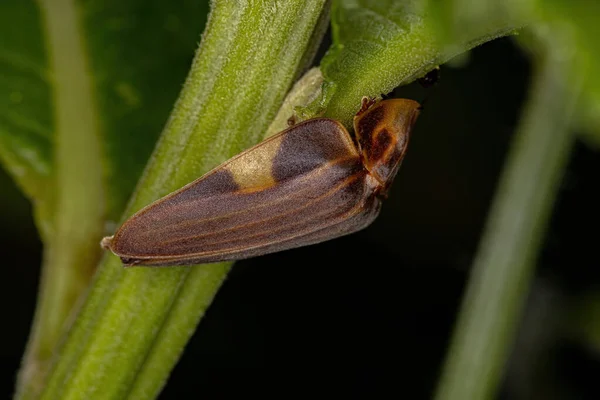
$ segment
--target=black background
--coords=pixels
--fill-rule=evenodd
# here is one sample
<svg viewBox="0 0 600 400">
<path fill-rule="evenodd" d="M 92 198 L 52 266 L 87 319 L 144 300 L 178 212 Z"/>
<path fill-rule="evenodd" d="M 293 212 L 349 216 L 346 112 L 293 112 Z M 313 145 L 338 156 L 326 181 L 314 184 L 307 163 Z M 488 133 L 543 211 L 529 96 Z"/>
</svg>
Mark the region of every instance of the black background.
<svg viewBox="0 0 600 400">
<path fill-rule="evenodd" d="M 462 66 L 442 66 L 440 84 L 427 90 L 415 84 L 397 90 L 393 96 L 427 99 L 404 162 L 379 219 L 363 232 L 317 245 L 238 262 L 201 323 L 160 398 L 223 398 L 232 395 L 263 395 L 270 392 L 285 398 L 299 391 L 349 393 L 352 397 L 371 398 L 386 395 L 428 399 L 434 390 L 470 266 L 528 86 L 530 71 L 528 60 L 511 39 L 505 38 L 484 45 L 472 51 Z M 595 190 L 600 163 L 600 153 L 578 141 L 571 159 L 545 240 L 529 302 L 503 385 L 501 398 L 600 398 L 596 380 L 600 373 L 599 350 L 567 329 L 576 310 L 574 299 L 599 285 L 597 246 L 600 197 Z M 0 216 L 0 247 L 4 262 L 0 290 L 3 319 L 0 341 L 1 397 L 9 398 L 33 316 L 42 250 L 30 213 L 30 205 L 1 171 L 2 197 Z"/>
</svg>

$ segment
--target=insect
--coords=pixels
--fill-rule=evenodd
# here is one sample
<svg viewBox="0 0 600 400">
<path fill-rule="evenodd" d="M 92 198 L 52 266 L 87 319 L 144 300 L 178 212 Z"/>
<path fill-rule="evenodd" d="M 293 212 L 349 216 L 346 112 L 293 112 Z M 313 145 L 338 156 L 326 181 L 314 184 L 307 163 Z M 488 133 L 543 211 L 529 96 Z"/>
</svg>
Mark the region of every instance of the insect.
<svg viewBox="0 0 600 400">
<path fill-rule="evenodd" d="M 437 67 L 430 71 L 424 76 L 418 79 L 418 82 L 425 88 L 429 88 L 437 84 L 440 79 L 441 74 L 439 65 Z"/>
<path fill-rule="evenodd" d="M 185 265 L 243 259 L 321 242 L 359 231 L 371 224 L 379 214 L 382 203 L 405 155 L 411 131 L 420 111 L 419 103 L 406 99 L 375 100 L 364 98 L 361 108 L 354 118 L 355 139 L 340 122 L 327 118 L 315 118 L 296 124 L 232 158 L 191 183 L 145 207 L 125 222 L 114 235 L 103 239 L 102 246 L 120 257 L 125 266 L 158 266 Z"/>
</svg>

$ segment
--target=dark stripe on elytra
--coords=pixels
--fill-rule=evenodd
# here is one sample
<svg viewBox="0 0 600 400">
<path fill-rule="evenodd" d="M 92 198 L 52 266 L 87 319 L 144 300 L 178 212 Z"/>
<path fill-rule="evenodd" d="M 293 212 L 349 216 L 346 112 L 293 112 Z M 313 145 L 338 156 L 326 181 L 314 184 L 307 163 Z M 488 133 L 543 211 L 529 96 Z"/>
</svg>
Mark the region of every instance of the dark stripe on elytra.
<svg viewBox="0 0 600 400">
<path fill-rule="evenodd" d="M 273 161 L 271 169 L 272 175 L 276 182 L 281 182 L 309 172 L 328 162 L 341 158 L 346 158 L 352 155 L 348 150 L 348 144 L 345 138 L 347 132 L 334 121 L 327 119 L 317 119 L 296 127 L 283 136 L 282 142 Z"/>
<path fill-rule="evenodd" d="M 189 240 L 188 244 L 195 241 L 211 243 L 219 236 L 227 236 L 228 232 L 237 231 L 238 235 L 245 236 L 250 234 L 245 228 L 255 225 L 259 225 L 262 220 L 273 220 L 277 217 L 284 218 L 289 215 L 292 220 L 307 214 L 304 218 L 308 218 L 319 208 L 313 205 L 328 194 L 341 194 L 349 189 L 344 186 L 348 178 L 364 174 L 362 170 L 358 170 L 350 176 L 343 175 L 337 180 L 315 185 L 314 179 L 307 179 L 304 190 L 295 190 L 287 193 L 285 202 L 271 202 L 261 209 L 253 208 L 233 218 L 221 218 L 217 221 L 200 221 L 194 230 L 207 233 L 199 235 L 183 235 L 163 243 L 171 245 L 176 242 Z M 251 193 L 244 199 L 235 199 L 240 203 L 239 206 L 244 208 L 243 203 L 254 203 Z M 274 199 L 279 199 L 279 196 L 270 196 Z"/>
<path fill-rule="evenodd" d="M 362 170 L 362 166 L 353 158 L 326 168 L 322 168 L 312 174 L 307 174 L 287 184 L 281 184 L 262 191 L 250 193 L 226 193 L 215 196 L 203 196 L 179 202 L 175 205 L 167 204 L 165 213 L 141 215 L 136 222 L 136 226 L 122 230 L 124 247 L 115 250 L 125 255 L 172 254 L 168 247 L 161 246 L 161 238 L 166 237 L 173 239 L 185 237 L 203 232 L 209 232 L 222 229 L 229 226 L 238 226 L 265 215 L 269 215 L 280 209 L 288 209 L 293 201 L 302 202 L 313 197 L 317 197 L 349 176 Z M 231 217 L 209 220 L 214 217 L 220 217 L 231 213 Z M 281 198 L 289 198 L 287 202 L 280 203 Z M 295 196 L 302 196 L 302 198 L 293 200 Z"/>
<path fill-rule="evenodd" d="M 159 202 L 155 203 L 151 206 L 140 212 L 124 224 L 116 234 L 113 240 L 113 252 L 128 254 L 127 247 L 135 247 L 139 245 L 145 230 L 151 231 L 154 234 L 158 234 L 161 229 L 150 223 L 176 217 L 175 220 L 185 221 L 188 217 L 183 213 L 176 212 L 178 206 L 188 203 L 190 198 L 194 198 L 205 199 L 237 191 L 241 188 L 235 181 L 232 174 L 227 169 L 220 169 L 211 172 L 188 186 L 176 192 Z M 165 230 L 169 230 L 170 226 L 158 225 Z M 149 212 L 152 216 L 150 221 L 146 221 Z M 125 241 L 121 239 L 127 237 Z"/>
<path fill-rule="evenodd" d="M 279 242 L 268 244 L 262 244 L 252 247 L 245 247 L 240 249 L 226 250 L 222 249 L 199 255 L 191 255 L 151 258 L 146 260 L 137 258 L 138 265 L 177 265 L 193 263 L 203 263 L 228 260 L 237 260 L 308 245 L 318 243 L 324 240 L 332 239 L 358 231 L 370 225 L 377 218 L 382 204 L 378 199 L 371 197 L 372 201 L 366 203 L 351 210 L 347 213 L 339 216 L 336 220 L 329 221 L 330 223 L 313 232 L 302 234 L 302 236 L 289 236 Z"/>
<path fill-rule="evenodd" d="M 205 214 L 213 214 L 215 216 L 190 218 L 188 213 L 182 210 L 179 214 L 184 215 L 188 215 L 188 218 L 176 223 L 161 224 L 162 226 L 148 230 L 147 235 L 153 235 L 162 233 L 171 234 L 175 231 L 184 232 L 212 222 L 217 228 L 221 227 L 227 218 L 235 218 L 238 220 L 250 214 L 246 208 L 240 209 L 231 208 L 235 210 L 224 214 L 218 213 L 227 210 L 226 197 L 220 200 L 216 200 L 209 206 L 201 206 Z M 286 201 L 292 196 L 288 194 L 288 196 L 281 195 L 281 187 L 276 186 L 252 193 L 234 191 L 230 193 L 226 193 L 229 199 L 234 199 L 234 196 L 247 196 L 255 199 L 256 204 L 252 206 L 252 211 L 255 213 L 261 209 L 265 209 Z M 296 178 L 301 178 L 307 182 L 307 185 L 297 186 L 297 190 L 291 193 L 295 196 L 314 189 L 310 184 L 310 180 L 315 179 L 323 179 L 319 177 L 329 172 L 331 168 L 338 168 L 345 175 L 349 171 L 353 170 L 358 160 L 351 158 L 330 161 L 327 166 L 322 166 L 303 175 Z M 195 205 L 186 203 L 181 206 L 194 207 L 200 207 L 200 205 Z M 196 199 L 200 202 L 205 202 L 207 195 Z"/>
<path fill-rule="evenodd" d="M 199 180 L 180 190 L 174 193 L 162 201 L 156 203 L 151 207 L 145 210 L 145 212 L 139 214 L 140 216 L 151 210 L 154 213 L 161 213 L 164 208 L 166 213 L 172 213 L 172 207 L 178 204 L 186 202 L 194 198 L 203 198 L 230 193 L 240 190 L 240 186 L 236 183 L 232 174 L 226 169 L 219 169 L 204 176 Z"/>
<path fill-rule="evenodd" d="M 212 195 L 231 192 L 240 189 L 240 186 L 236 183 L 232 174 L 227 169 L 218 169 L 213 172 L 208 174 L 202 178 L 202 185 L 190 185 L 190 187 L 186 189 L 186 198 L 203 196 L 208 194 Z"/>
<path fill-rule="evenodd" d="M 272 172 L 275 180 L 280 183 L 292 177 L 298 177 L 315 170 L 326 163 L 350 156 L 343 137 L 348 134 L 335 121 L 324 119 L 319 119 L 300 124 L 283 136 L 282 143 L 273 162 Z M 239 188 L 230 172 L 225 169 L 221 169 L 200 179 L 196 184 L 191 185 L 184 191 L 177 194 L 165 201 L 155 204 L 151 209 L 155 219 L 162 219 L 161 209 L 165 209 L 175 217 L 180 216 L 166 226 L 153 228 L 153 233 L 174 231 L 173 223 L 185 225 L 198 218 L 191 218 L 187 212 L 174 210 L 174 206 L 181 204 L 188 205 L 196 199 L 203 203 L 207 196 L 212 197 L 216 195 L 236 192 Z M 204 215 L 212 213 L 217 215 L 227 211 L 226 202 L 221 201 L 211 204 L 203 204 Z M 267 189 L 256 193 L 268 197 L 272 190 Z"/>
<path fill-rule="evenodd" d="M 301 230 L 296 227 L 294 229 L 294 235 L 287 235 L 282 231 L 278 232 L 277 237 L 282 239 L 279 241 L 272 241 L 266 240 L 256 241 L 257 245 L 249 246 L 245 243 L 241 246 L 236 247 L 222 248 L 202 253 L 195 255 L 206 262 L 211 259 L 219 259 L 226 257 L 225 259 L 236 259 L 242 255 L 244 256 L 240 258 L 247 258 L 257 255 L 294 248 L 316 243 L 327 239 L 331 239 L 357 231 L 369 225 L 376 217 L 379 211 L 379 207 L 367 209 L 357 205 L 345 213 L 337 215 L 336 218 L 329 218 L 324 222 L 321 218 L 320 224 L 304 224 L 308 229 Z"/>
<path fill-rule="evenodd" d="M 178 224 L 170 224 L 164 228 L 165 232 L 172 236 L 174 231 L 179 231 L 181 235 L 184 235 L 190 231 L 200 230 L 203 226 L 206 233 L 202 235 L 191 236 L 181 236 L 170 241 L 162 242 L 167 243 L 188 238 L 192 238 L 197 239 L 203 237 L 213 236 L 224 232 L 223 226 L 233 221 L 239 223 L 245 220 L 254 221 L 253 215 L 256 215 L 263 210 L 268 211 L 275 209 L 282 203 L 288 203 L 292 199 L 304 196 L 308 192 L 314 191 L 314 187 L 310 185 L 312 179 L 318 179 L 318 174 L 327 174 L 328 168 L 321 168 L 320 170 L 314 171 L 302 177 L 306 184 L 300 185 L 296 184 L 296 190 L 287 192 L 287 195 L 282 195 L 281 188 L 268 188 L 259 192 L 247 193 L 242 192 L 238 193 L 231 193 L 230 201 L 235 202 L 241 202 L 249 204 L 257 203 L 250 208 L 243 207 L 231 207 L 234 211 L 224 214 L 217 214 L 207 218 L 191 219 Z M 217 203 L 220 209 L 226 208 L 224 204 L 226 200 L 225 197 L 222 202 Z M 229 229 L 237 229 L 240 225 L 236 225 Z M 156 230 L 147 233 L 155 233 Z"/>
<path fill-rule="evenodd" d="M 242 247 L 231 249 L 219 249 L 199 254 L 190 254 L 150 257 L 149 259 L 137 258 L 136 262 L 140 265 L 177 265 L 195 263 L 202 263 L 249 258 L 260 255 L 308 245 L 318 243 L 324 240 L 331 239 L 358 231 L 370 225 L 377 217 L 381 208 L 381 201 L 372 195 L 365 195 L 366 201 L 358 204 L 346 213 L 327 220 L 327 224 L 321 223 L 320 227 L 314 228 L 313 232 L 301 232 L 296 235 L 280 236 L 279 241 L 268 243 L 260 242 L 252 247 L 247 244 Z"/>
<path fill-rule="evenodd" d="M 283 231 L 288 230 L 294 226 L 313 225 L 312 221 L 319 221 L 325 216 L 332 214 L 332 208 L 321 207 L 317 207 L 318 203 L 323 203 L 334 198 L 335 195 L 344 190 L 354 192 L 362 191 L 358 186 L 364 185 L 363 179 L 364 173 L 357 173 L 344 181 L 336 187 L 332 188 L 314 200 L 300 204 L 301 206 L 293 209 L 283 208 L 284 212 L 279 214 L 269 213 L 266 218 L 257 221 L 253 219 L 242 225 L 237 225 L 230 228 L 197 236 L 188 237 L 177 240 L 172 240 L 167 242 L 170 248 L 177 247 L 176 242 L 184 243 L 194 242 L 202 238 L 207 239 L 211 237 L 225 237 L 225 240 L 217 241 L 207 241 L 207 245 L 221 247 L 222 244 L 241 240 L 247 242 L 252 238 L 257 238 Z M 291 219 L 290 223 L 266 224 L 269 222 L 275 222 L 287 219 Z M 298 218 L 303 214 L 310 214 L 305 218 Z M 333 208 L 337 214 L 342 208 L 342 206 L 338 209 Z M 283 226 L 283 229 L 273 229 L 274 225 L 276 227 Z"/>
<path fill-rule="evenodd" d="M 273 244 L 294 236 L 302 236 L 308 233 L 318 230 L 345 215 L 362 206 L 362 202 L 345 204 L 349 207 L 328 207 L 328 202 L 338 204 L 334 195 L 340 190 L 336 188 L 311 205 L 312 207 L 305 209 L 305 213 L 292 212 L 287 214 L 289 218 L 282 218 L 276 217 L 271 219 L 277 224 L 261 224 L 257 230 L 254 223 L 247 226 L 240 226 L 239 229 L 233 230 L 231 235 L 222 235 L 224 240 L 218 241 L 210 241 L 204 245 L 202 251 L 195 253 L 199 255 L 212 252 L 230 252 L 253 246 Z M 344 184 L 352 188 L 363 185 L 362 176 L 354 176 L 351 181 Z M 180 246 L 168 246 L 175 249 L 180 247 L 188 248 L 184 242 Z M 303 214 L 308 214 L 305 218 L 299 217 Z M 191 242 L 195 242 L 195 238 L 191 238 Z"/>
<path fill-rule="evenodd" d="M 216 232 L 229 227 L 235 228 L 236 234 L 242 236 L 247 236 L 255 233 L 239 227 L 245 224 L 280 213 L 286 212 L 295 205 L 307 202 L 322 195 L 333 186 L 342 182 L 347 178 L 347 174 L 340 174 L 338 179 L 331 179 L 331 174 L 326 174 L 324 179 L 317 181 L 308 178 L 304 185 L 309 189 L 305 192 L 294 185 L 292 189 L 279 187 L 280 192 L 268 197 L 272 200 L 284 196 L 288 198 L 286 202 L 279 204 L 272 204 L 259 210 L 252 208 L 254 204 L 261 203 L 256 199 L 261 196 L 253 193 L 242 196 L 237 196 L 231 199 L 227 199 L 236 210 L 242 209 L 248 211 L 235 217 L 222 220 L 205 223 L 200 222 L 194 229 L 179 231 L 177 235 L 173 232 L 169 232 L 166 237 L 173 238 L 177 237 L 184 238 L 180 246 L 174 246 L 173 243 L 155 242 L 152 247 L 142 246 L 143 250 L 138 247 L 139 254 L 173 254 L 179 250 L 183 253 L 197 253 L 218 239 Z M 291 218 L 292 222 L 297 219 L 308 220 L 315 210 L 326 206 L 316 206 L 295 214 Z M 356 202 L 355 196 L 360 197 L 361 193 L 350 194 L 346 193 L 345 200 L 338 197 L 336 209 L 340 208 L 339 200 Z M 204 232 L 214 233 L 207 237 L 199 239 L 189 237 Z M 291 223 L 284 218 L 284 221 L 277 221 L 278 225 Z M 279 226 L 274 222 L 268 225 L 268 229 Z"/>
</svg>

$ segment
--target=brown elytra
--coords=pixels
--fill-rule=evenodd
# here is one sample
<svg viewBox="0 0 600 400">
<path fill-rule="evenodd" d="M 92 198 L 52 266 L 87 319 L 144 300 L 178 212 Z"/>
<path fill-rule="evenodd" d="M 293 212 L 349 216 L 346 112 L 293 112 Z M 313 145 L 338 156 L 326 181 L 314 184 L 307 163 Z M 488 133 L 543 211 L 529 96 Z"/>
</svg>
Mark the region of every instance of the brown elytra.
<svg viewBox="0 0 600 400">
<path fill-rule="evenodd" d="M 193 182 L 145 207 L 125 222 L 113 236 L 103 239 L 102 245 L 120 257 L 125 266 L 154 266 L 186 265 L 248 258 L 329 240 L 358 231 L 370 225 L 379 213 L 382 201 L 398 170 L 406 151 L 410 133 L 421 108 L 417 102 L 405 99 L 391 99 L 377 102 L 366 100 L 354 120 L 356 142 L 340 122 L 326 118 L 310 119 L 289 128 L 234 157 Z"/>
</svg>

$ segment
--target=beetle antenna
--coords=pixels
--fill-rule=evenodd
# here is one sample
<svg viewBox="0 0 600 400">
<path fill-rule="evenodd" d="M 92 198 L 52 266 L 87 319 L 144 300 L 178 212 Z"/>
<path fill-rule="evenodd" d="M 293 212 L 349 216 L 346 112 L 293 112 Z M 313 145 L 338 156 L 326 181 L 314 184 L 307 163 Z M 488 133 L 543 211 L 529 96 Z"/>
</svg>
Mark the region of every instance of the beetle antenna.
<svg viewBox="0 0 600 400">
<path fill-rule="evenodd" d="M 440 68 L 441 67 L 437 66 L 429 72 L 424 76 L 418 80 L 418 81 L 424 89 L 433 88 L 427 95 L 420 103 L 421 105 L 419 110 L 423 110 L 425 104 L 429 99 L 433 93 L 434 90 L 436 89 L 440 79 L 441 74 L 440 72 Z"/>
</svg>

